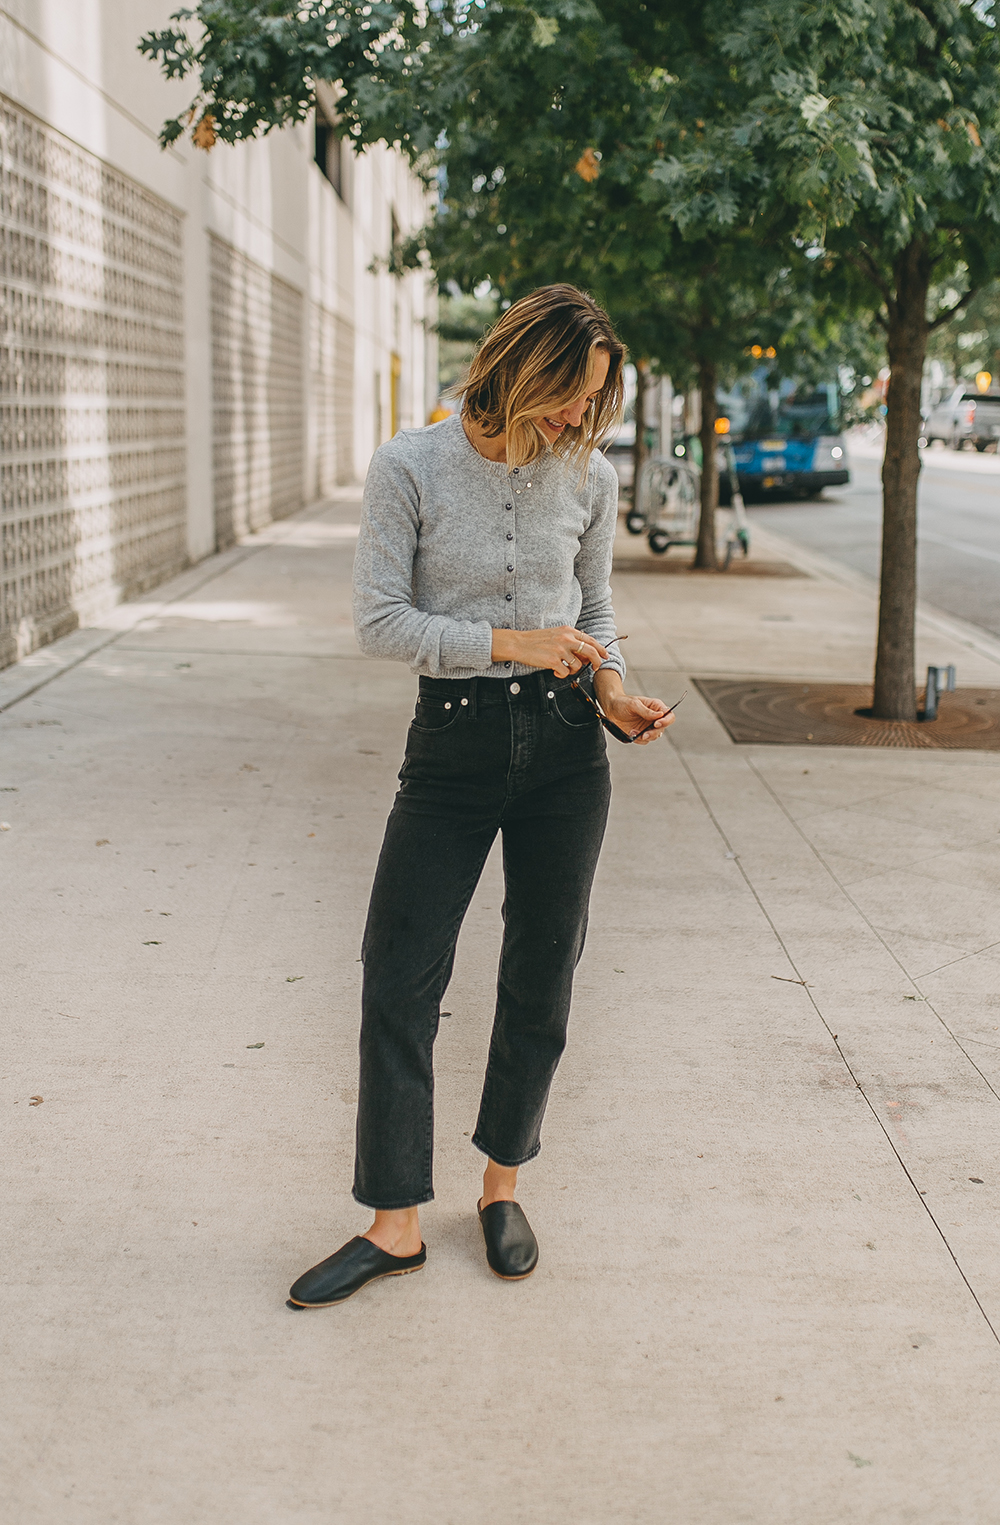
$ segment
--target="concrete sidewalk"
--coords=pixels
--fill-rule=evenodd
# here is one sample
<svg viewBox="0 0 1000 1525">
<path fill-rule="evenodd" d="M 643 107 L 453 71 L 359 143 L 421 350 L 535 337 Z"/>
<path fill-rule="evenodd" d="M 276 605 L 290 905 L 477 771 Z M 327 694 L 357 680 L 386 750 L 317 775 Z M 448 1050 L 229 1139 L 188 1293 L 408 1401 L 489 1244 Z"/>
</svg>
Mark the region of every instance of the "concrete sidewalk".
<svg viewBox="0 0 1000 1525">
<path fill-rule="evenodd" d="M 475 1213 L 481 1159 L 469 1146 L 485 1058 L 500 928 L 495 856 L 468 915 L 437 1050 L 437 1201 L 424 1211 L 427 1271 L 375 1286 L 339 1309 L 294 1314 L 283 1306 L 289 1280 L 368 1221 L 350 1199 L 361 922 L 416 685 L 405 668 L 361 659 L 350 631 L 348 592 L 357 504 L 345 494 L 117 612 L 117 627 L 80 633 L 0 676 L 0 861 L 5 899 L 3 1137 L 7 1303 L 3 1368 L 5 1517 L 22 1525 L 701 1525 L 993 1525 L 1000 1491 L 1000 758 L 996 754 L 735 747 L 692 688 L 666 745 L 612 753 L 616 793 L 571 1027 L 537 1162 L 523 1170 L 521 1197 L 541 1239 L 541 1268 L 526 1284 L 502 1284 L 486 1270 Z M 696 672 L 852 678 L 870 675 L 875 600 L 863 581 L 759 535 L 760 554 L 794 561 L 799 577 L 675 577 L 641 564 L 616 576 L 616 604 L 636 687 L 674 699 Z M 926 611 L 919 660 L 958 663 L 960 682 L 1000 685 L 1000 643 Z"/>
</svg>

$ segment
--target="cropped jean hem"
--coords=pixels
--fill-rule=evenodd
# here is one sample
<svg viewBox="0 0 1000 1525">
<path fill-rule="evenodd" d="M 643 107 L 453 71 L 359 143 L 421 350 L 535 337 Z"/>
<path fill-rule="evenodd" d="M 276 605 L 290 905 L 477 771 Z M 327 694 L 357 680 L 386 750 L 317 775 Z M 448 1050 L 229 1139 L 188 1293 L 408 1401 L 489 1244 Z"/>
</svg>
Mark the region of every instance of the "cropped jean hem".
<svg viewBox="0 0 1000 1525">
<path fill-rule="evenodd" d="M 516 1169 L 532 1160 L 540 1153 L 541 1147 L 540 1142 L 535 1144 L 530 1151 L 519 1158 L 502 1158 L 496 1153 L 482 1140 L 478 1134 L 474 1134 L 471 1141 L 475 1148 L 487 1156 L 490 1160 L 503 1168 Z"/>
<path fill-rule="evenodd" d="M 369 1198 L 360 1195 L 356 1189 L 352 1189 L 352 1196 L 356 1202 L 375 1211 L 401 1211 L 421 1206 L 435 1199 L 433 1190 L 412 1199 L 387 1202 L 377 1202 Z"/>
</svg>

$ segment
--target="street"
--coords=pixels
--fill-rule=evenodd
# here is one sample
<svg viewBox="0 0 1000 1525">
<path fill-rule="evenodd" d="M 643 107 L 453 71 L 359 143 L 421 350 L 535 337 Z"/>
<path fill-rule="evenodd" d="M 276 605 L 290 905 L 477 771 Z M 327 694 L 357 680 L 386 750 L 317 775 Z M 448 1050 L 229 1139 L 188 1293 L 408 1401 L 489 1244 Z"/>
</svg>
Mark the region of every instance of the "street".
<svg viewBox="0 0 1000 1525">
<path fill-rule="evenodd" d="M 1000 458 L 932 450 L 923 452 L 919 494 L 918 591 L 924 602 L 1000 635 Z M 751 505 L 751 522 L 767 527 L 810 550 L 820 552 L 874 579 L 879 576 L 881 521 L 880 450 L 849 441 L 851 483 L 843 488 L 827 489 L 820 501 Z"/>
</svg>

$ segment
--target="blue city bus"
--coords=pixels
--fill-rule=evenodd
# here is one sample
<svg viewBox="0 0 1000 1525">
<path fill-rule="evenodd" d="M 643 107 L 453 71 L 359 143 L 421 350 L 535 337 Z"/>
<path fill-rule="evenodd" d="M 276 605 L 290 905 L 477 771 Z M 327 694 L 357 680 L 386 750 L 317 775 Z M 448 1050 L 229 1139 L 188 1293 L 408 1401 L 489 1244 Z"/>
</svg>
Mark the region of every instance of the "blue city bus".
<svg viewBox="0 0 1000 1525">
<path fill-rule="evenodd" d="M 824 488 L 849 483 L 846 447 L 842 432 L 839 386 L 834 382 L 805 384 L 790 378 L 781 381 L 777 387 L 768 387 L 769 369 L 762 367 L 739 379 L 731 389 L 718 393 L 720 443 L 732 444 L 743 498 L 758 498 L 766 495 L 804 497 L 817 497 Z M 719 488 L 725 502 L 729 497 L 728 473 Z"/>
</svg>

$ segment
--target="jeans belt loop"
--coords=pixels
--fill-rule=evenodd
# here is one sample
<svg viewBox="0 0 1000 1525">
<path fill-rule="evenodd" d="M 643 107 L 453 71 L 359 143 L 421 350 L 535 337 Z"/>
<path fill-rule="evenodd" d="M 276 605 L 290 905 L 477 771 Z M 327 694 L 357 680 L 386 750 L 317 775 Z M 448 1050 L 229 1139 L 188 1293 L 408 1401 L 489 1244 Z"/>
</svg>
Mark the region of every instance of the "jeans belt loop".
<svg viewBox="0 0 1000 1525">
<path fill-rule="evenodd" d="M 470 682 L 468 700 L 469 698 L 470 714 L 471 720 L 475 721 L 477 717 L 477 696 L 481 679 L 473 678 Z"/>
</svg>

